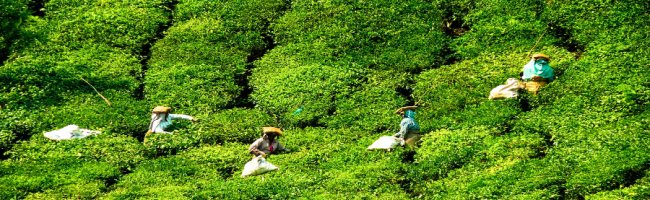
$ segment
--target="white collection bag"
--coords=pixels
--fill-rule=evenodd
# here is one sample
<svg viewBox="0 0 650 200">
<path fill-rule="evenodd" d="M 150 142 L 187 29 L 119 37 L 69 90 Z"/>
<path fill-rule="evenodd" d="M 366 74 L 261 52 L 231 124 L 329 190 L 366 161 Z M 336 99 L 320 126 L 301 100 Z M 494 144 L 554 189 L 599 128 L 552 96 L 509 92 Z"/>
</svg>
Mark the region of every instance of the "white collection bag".
<svg viewBox="0 0 650 200">
<path fill-rule="evenodd" d="M 278 167 L 266 161 L 262 156 L 259 156 L 252 159 L 252 160 L 245 164 L 241 177 L 253 176 L 263 174 L 272 171 L 278 170 Z"/>
<path fill-rule="evenodd" d="M 382 136 L 371 145 L 367 148 L 368 150 L 379 149 L 390 149 L 394 148 L 398 145 L 399 145 L 401 140 L 399 138 L 392 136 Z"/>
<path fill-rule="evenodd" d="M 81 129 L 76 125 L 72 124 L 74 125 L 69 125 L 63 128 L 56 130 L 44 133 L 44 137 L 54 140 L 66 140 L 78 138 L 84 138 L 89 136 L 92 135 L 100 134 L 100 132 L 86 129 Z"/>
<path fill-rule="evenodd" d="M 517 80 L 518 79 L 512 78 L 508 78 L 505 85 L 500 85 L 491 90 L 489 97 L 489 99 L 514 98 L 518 96 L 518 91 L 521 87 L 521 86 Z"/>
</svg>

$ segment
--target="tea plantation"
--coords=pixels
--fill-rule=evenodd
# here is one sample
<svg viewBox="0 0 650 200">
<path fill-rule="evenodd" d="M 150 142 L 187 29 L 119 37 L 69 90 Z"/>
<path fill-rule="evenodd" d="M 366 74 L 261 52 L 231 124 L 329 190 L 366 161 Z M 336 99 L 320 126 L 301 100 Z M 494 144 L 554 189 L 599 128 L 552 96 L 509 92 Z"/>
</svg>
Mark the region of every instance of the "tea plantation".
<svg viewBox="0 0 650 200">
<path fill-rule="evenodd" d="M 650 5 L 649 1 L 570 0 L 365 0 L 361 1 L 335 0 L 0 0 L 0 199 L 468 199 L 650 199 Z M 532 53 L 549 54 L 557 79 L 541 89 L 538 95 L 523 94 L 512 100 L 487 100 L 491 89 L 518 75 Z M 276 126 L 285 130 L 279 141 L 292 151 L 266 157 L 281 170 L 257 176 L 240 178 L 244 164 L 251 159 L 247 146 L 261 136 L 262 126 Z M 365 150 L 378 137 L 397 133 L 401 118 L 393 110 L 406 105 L 418 105 L 417 116 L 423 135 L 420 146 L 399 148 L 389 152 Z M 154 134 L 143 143 L 153 107 L 160 105 L 173 107 L 174 112 L 195 116 L 200 122 L 177 121 L 173 126 L 173 134 Z M 103 132 L 98 137 L 53 142 L 42 134 L 71 124 Z"/>
</svg>

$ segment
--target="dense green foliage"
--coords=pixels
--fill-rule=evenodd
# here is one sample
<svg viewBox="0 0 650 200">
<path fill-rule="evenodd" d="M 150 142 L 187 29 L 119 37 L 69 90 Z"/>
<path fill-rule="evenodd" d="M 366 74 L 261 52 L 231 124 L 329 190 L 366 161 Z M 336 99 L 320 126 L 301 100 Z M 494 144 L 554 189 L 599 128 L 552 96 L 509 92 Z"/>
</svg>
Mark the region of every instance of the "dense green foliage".
<svg viewBox="0 0 650 200">
<path fill-rule="evenodd" d="M 445 0 L 367 1 L 330 0 L 318 1 L 264 0 L 48 0 L 40 10 L 34 1 L 0 1 L 0 128 L 0 199 L 410 199 L 650 199 L 650 112 L 649 14 L 650 4 L 638 1 Z M 517 99 L 488 101 L 489 90 L 517 75 L 534 51 L 550 55 L 556 78 L 535 96 L 524 93 Z M 266 157 L 281 170 L 245 179 L 239 176 L 250 157 L 247 146 L 261 135 L 263 126 L 278 126 L 286 131 L 278 140 L 291 151 Z M 365 150 L 376 138 L 397 132 L 400 117 L 392 113 L 398 107 L 414 104 L 419 106 L 417 117 L 423 136 L 420 146 L 400 148 L 390 152 Z M 169 134 L 153 134 L 142 144 L 152 108 L 157 105 L 173 106 L 173 112 L 195 116 L 200 122 L 175 121 Z M 101 135 L 66 141 L 50 141 L 41 134 L 70 124 L 102 131 Z M 99 96 L 98 92 L 112 102 L 110 106 Z"/>
</svg>

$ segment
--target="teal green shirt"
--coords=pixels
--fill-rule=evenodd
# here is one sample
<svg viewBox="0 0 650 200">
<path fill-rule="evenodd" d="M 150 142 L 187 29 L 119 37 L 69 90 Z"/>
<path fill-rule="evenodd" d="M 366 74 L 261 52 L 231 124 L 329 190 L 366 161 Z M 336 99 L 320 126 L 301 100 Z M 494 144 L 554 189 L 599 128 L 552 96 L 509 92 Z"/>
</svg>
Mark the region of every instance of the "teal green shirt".
<svg viewBox="0 0 650 200">
<path fill-rule="evenodd" d="M 540 59 L 536 61 L 534 59 L 530 59 L 532 60 L 524 66 L 522 79 L 524 80 L 528 80 L 532 79 L 533 76 L 539 76 L 546 79 L 551 80 L 555 79 L 554 78 L 554 74 L 553 70 L 550 66 L 546 60 Z"/>
</svg>

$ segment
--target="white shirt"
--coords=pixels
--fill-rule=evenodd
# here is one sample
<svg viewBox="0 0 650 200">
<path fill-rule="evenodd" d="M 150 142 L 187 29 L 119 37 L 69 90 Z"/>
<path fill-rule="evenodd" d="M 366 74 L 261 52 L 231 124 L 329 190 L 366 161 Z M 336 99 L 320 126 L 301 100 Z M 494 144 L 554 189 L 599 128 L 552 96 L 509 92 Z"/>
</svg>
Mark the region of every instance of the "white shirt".
<svg viewBox="0 0 650 200">
<path fill-rule="evenodd" d="M 172 126 L 172 119 L 180 119 L 191 120 L 195 119 L 192 116 L 180 114 L 167 114 L 167 115 L 166 119 L 162 120 L 163 119 L 157 119 L 157 114 L 152 114 L 152 121 L 150 125 L 150 128 L 152 125 L 156 127 L 152 129 L 154 133 L 164 133 L 171 134 L 170 132 L 166 132 L 165 129 L 167 129 L 171 124 Z"/>
</svg>

